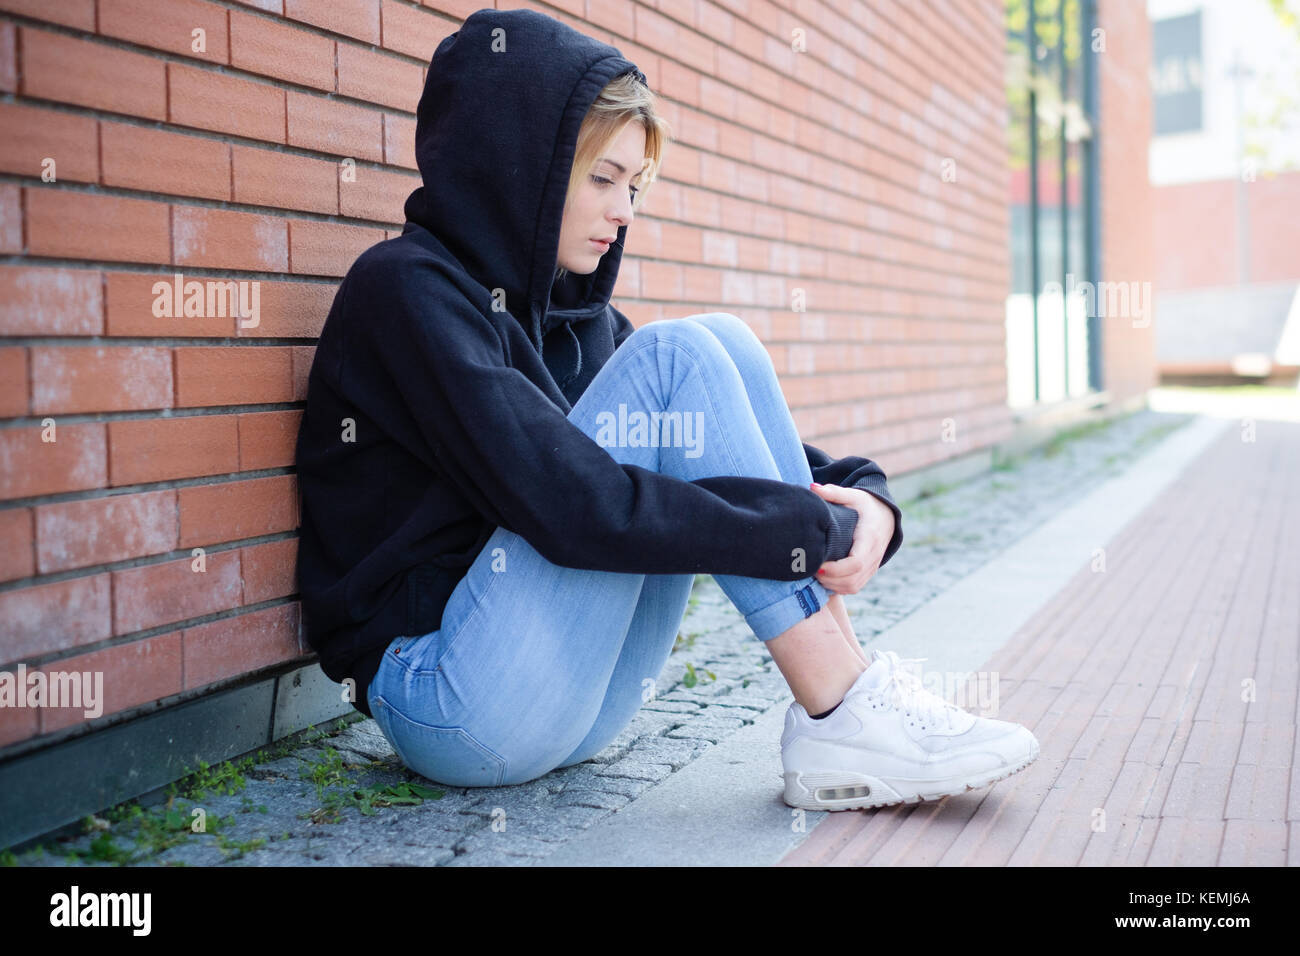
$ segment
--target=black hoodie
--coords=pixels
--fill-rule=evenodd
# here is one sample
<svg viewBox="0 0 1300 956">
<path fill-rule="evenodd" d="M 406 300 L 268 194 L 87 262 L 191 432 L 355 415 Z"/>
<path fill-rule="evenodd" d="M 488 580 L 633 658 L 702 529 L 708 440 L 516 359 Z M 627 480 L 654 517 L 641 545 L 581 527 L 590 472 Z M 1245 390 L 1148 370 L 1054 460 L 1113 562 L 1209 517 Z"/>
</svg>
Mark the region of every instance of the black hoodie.
<svg viewBox="0 0 1300 956">
<path fill-rule="evenodd" d="M 795 581 L 849 552 L 857 515 L 853 509 L 828 503 L 808 488 L 772 479 L 724 475 L 688 481 L 617 461 L 566 417 L 574 402 L 634 327 L 610 302 L 628 228 L 623 225 L 594 273 L 555 279 L 559 232 L 579 129 L 590 105 L 608 81 L 637 68 L 614 49 L 535 11 L 484 9 L 473 14 L 437 46 L 417 112 L 416 157 L 424 184 L 407 199 L 403 234 L 364 251 L 344 276 L 318 341 L 296 451 L 302 515 L 298 569 L 305 635 L 328 678 L 356 680 L 354 706 L 369 717 L 365 691 L 392 638 L 437 630 L 448 597 L 497 526 L 521 534 L 541 555 L 560 566 L 631 573 L 712 573 Z M 878 465 L 856 456 L 836 460 L 805 444 L 815 481 L 864 488 L 890 505 L 899 524 L 881 564 L 901 546 L 901 516 Z"/>
</svg>

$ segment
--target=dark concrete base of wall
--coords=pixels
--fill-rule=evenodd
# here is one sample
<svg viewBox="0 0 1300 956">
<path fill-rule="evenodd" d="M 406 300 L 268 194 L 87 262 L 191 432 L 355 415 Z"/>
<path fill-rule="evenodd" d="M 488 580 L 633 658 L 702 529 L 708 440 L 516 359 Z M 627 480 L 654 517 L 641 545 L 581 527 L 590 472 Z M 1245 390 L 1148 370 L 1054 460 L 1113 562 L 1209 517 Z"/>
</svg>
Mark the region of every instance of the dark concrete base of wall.
<svg viewBox="0 0 1300 956">
<path fill-rule="evenodd" d="M 51 834 L 92 814 L 160 789 L 198 769 L 200 760 L 213 765 L 254 752 L 312 726 L 323 729 L 357 712 L 343 697 L 343 685 L 331 682 L 315 663 L 162 709 L 161 710 L 0 762 L 0 848 L 18 848 Z"/>
</svg>

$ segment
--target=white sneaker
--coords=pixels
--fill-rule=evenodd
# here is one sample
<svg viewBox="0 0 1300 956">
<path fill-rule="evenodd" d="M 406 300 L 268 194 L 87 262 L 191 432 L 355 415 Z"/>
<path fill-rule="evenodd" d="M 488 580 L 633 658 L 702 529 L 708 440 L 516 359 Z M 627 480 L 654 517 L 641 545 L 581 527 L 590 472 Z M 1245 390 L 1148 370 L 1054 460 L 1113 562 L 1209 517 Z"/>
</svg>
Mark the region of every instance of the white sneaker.
<svg viewBox="0 0 1300 956">
<path fill-rule="evenodd" d="M 781 740 L 786 802 L 791 807 L 828 811 L 878 807 L 936 799 L 989 785 L 1024 768 L 1039 755 L 1039 742 L 1026 727 L 1007 721 L 976 717 L 927 690 L 900 663 L 924 658 L 900 659 L 895 652 L 872 651 L 872 662 L 830 716 L 814 721 L 797 701 L 789 705 Z"/>
</svg>

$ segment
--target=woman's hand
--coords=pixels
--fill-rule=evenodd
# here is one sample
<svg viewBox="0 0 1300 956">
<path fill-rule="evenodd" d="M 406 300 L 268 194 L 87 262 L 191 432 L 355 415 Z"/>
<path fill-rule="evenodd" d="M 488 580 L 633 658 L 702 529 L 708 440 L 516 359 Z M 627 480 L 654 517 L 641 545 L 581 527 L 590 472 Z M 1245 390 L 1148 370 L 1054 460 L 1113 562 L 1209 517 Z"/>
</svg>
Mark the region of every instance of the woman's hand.
<svg viewBox="0 0 1300 956">
<path fill-rule="evenodd" d="M 883 554 L 894 534 L 896 521 L 893 510 L 878 498 L 863 490 L 835 485 L 822 485 L 814 483 L 810 488 L 825 500 L 854 508 L 860 513 L 849 555 L 840 560 L 825 562 L 818 571 L 817 578 L 831 593 L 854 594 L 861 590 L 878 569 Z"/>
</svg>

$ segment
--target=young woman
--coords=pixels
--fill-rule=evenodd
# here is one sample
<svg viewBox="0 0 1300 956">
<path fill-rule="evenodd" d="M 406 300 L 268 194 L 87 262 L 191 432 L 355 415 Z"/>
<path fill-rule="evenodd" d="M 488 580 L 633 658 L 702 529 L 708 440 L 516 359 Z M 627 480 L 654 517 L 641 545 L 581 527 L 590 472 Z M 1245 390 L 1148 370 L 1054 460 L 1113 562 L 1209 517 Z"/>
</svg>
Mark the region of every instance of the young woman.
<svg viewBox="0 0 1300 956">
<path fill-rule="evenodd" d="M 417 112 L 416 157 L 423 183 L 407 201 L 404 233 L 361 254 L 338 290 L 315 354 L 297 452 L 302 509 L 299 575 L 306 636 L 328 677 L 345 684 L 357 709 L 374 718 L 407 767 L 437 782 L 466 786 L 519 784 L 596 755 L 628 724 L 671 653 L 696 572 L 712 574 L 772 656 L 794 693 L 782 741 L 788 804 L 844 810 L 937 797 L 1005 777 L 1037 756 L 1038 743 L 1024 727 L 969 715 L 921 689 L 893 653 L 862 653 L 839 595 L 857 592 L 902 543 L 901 516 L 878 465 L 857 455 L 835 460 L 799 439 L 766 350 L 741 319 L 723 312 L 633 326 L 610 302 L 628 228 L 659 168 L 668 131 L 642 73 L 616 50 L 535 11 L 481 10 L 437 47 Z M 702 180 L 701 198 L 727 186 Z"/>
</svg>

